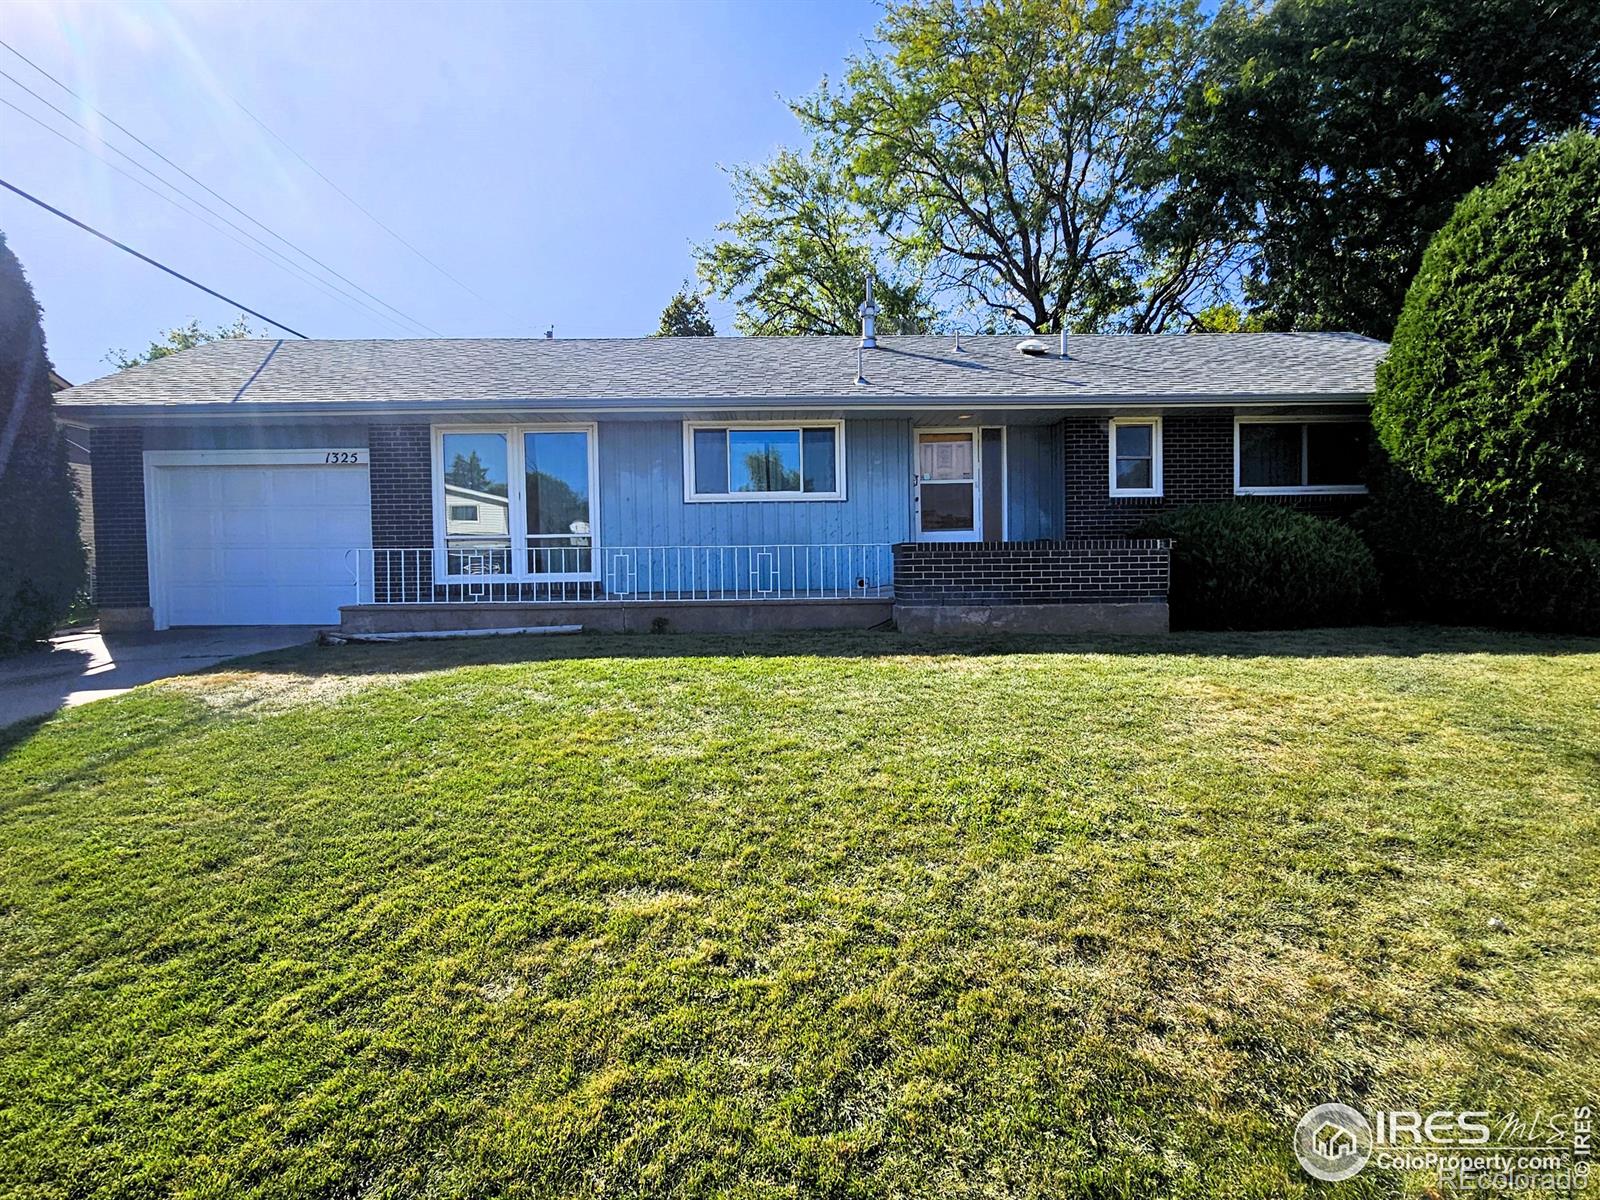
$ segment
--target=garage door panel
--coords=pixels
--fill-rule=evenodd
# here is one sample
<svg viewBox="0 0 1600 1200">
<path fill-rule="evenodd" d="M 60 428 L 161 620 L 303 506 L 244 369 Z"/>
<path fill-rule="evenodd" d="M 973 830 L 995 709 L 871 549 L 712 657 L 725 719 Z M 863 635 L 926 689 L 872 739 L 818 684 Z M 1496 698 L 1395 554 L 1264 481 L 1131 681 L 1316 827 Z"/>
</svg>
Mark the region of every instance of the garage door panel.
<svg viewBox="0 0 1600 1200">
<path fill-rule="evenodd" d="M 166 526 L 177 546 L 207 546 L 215 544 L 215 513 L 192 502 L 186 502 L 166 512 Z"/>
<path fill-rule="evenodd" d="M 329 580 L 341 580 L 349 574 L 345 564 L 344 551 L 305 548 L 279 550 L 271 556 L 271 578 L 280 582 L 281 587 L 302 588 L 317 580 L 317 587 Z"/>
<path fill-rule="evenodd" d="M 268 495 L 266 501 L 276 506 L 289 507 L 314 505 L 325 492 L 340 495 L 337 491 L 321 487 L 319 478 L 306 468 L 292 468 L 272 471 L 266 482 Z"/>
<path fill-rule="evenodd" d="M 217 569 L 207 579 L 209 586 L 228 586 L 232 584 L 270 584 L 275 578 L 277 555 L 271 551 L 260 547 L 223 547 L 216 553 Z"/>
<path fill-rule="evenodd" d="M 355 599 L 348 553 L 370 542 L 370 507 L 367 469 L 353 466 L 329 467 L 319 465 L 160 467 L 155 474 L 151 559 L 158 585 L 157 618 L 163 624 L 330 624 L 338 621 L 338 607 Z"/>
<path fill-rule="evenodd" d="M 347 547 L 365 547 L 371 542 L 371 516 L 364 511 L 357 512 L 339 509 L 326 512 L 323 517 L 329 540 L 338 542 Z"/>
<path fill-rule="evenodd" d="M 213 538 L 217 544 L 228 547 L 241 546 L 259 547 L 271 544 L 274 535 L 273 526 L 281 523 L 288 514 L 278 513 L 265 509 L 238 509 L 226 508 L 217 513 L 214 522 Z"/>
<path fill-rule="evenodd" d="M 353 492 L 357 485 L 357 481 L 365 478 L 365 471 L 349 472 L 336 470 L 324 472 L 316 476 L 316 498 L 323 503 L 341 503 L 355 498 Z"/>
<path fill-rule="evenodd" d="M 204 468 L 218 472 L 218 498 L 225 506 L 264 505 L 271 502 L 271 468 L 239 467 Z"/>
<path fill-rule="evenodd" d="M 164 474 L 165 491 L 167 499 L 176 507 L 200 508 L 209 507 L 213 499 L 214 480 L 201 472 L 169 472 Z"/>
</svg>

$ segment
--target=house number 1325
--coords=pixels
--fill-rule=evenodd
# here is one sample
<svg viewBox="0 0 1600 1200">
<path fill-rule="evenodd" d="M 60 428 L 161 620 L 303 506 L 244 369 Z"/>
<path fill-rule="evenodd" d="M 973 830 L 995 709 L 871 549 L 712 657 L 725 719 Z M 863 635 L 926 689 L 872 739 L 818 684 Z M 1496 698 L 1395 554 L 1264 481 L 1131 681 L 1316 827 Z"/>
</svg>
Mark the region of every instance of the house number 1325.
<svg viewBox="0 0 1600 1200">
<path fill-rule="evenodd" d="M 330 451 L 325 454 L 324 462 L 328 465 L 360 465 L 359 451 Z"/>
</svg>

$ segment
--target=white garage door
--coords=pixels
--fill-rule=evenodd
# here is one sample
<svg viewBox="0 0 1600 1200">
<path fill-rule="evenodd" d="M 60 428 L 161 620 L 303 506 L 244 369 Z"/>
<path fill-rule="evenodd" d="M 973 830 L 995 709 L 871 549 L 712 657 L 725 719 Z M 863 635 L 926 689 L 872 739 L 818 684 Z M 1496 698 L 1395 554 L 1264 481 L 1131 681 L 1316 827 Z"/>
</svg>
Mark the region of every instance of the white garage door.
<svg viewBox="0 0 1600 1200">
<path fill-rule="evenodd" d="M 156 625 L 337 624 L 339 605 L 355 602 L 348 551 L 370 544 L 370 496 L 366 466 L 311 465 L 158 466 L 152 471 L 151 568 Z"/>
</svg>

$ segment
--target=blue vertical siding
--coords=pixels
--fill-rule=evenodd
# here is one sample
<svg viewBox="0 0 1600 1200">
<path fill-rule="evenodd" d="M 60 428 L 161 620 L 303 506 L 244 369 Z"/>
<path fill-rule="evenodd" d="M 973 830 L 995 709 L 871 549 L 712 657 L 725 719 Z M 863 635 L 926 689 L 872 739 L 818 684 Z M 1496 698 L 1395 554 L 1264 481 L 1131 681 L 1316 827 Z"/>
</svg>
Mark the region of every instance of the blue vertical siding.
<svg viewBox="0 0 1600 1200">
<path fill-rule="evenodd" d="M 1064 520 L 1063 427 L 1055 425 L 1012 425 L 1007 432 L 1008 535 L 1012 541 L 1055 539 L 1063 536 Z"/>
<path fill-rule="evenodd" d="M 907 419 L 850 419 L 845 422 L 846 500 L 838 501 L 685 502 L 682 420 L 601 422 L 598 437 L 601 543 L 612 546 L 687 546 L 880 544 L 908 540 L 912 535 L 913 424 Z M 1011 425 L 1007 431 L 1007 523 L 1011 540 L 1049 539 L 1064 536 L 1064 491 L 1062 429 L 1057 425 Z M 773 419 L 765 413 L 751 419 Z"/>
<path fill-rule="evenodd" d="M 910 537 L 911 432 L 909 420 L 848 420 L 844 422 L 845 499 L 841 501 L 767 501 L 689 502 L 684 499 L 683 422 L 672 420 L 601 422 L 598 434 L 601 573 L 611 591 L 675 592 L 827 589 L 836 592 L 888 586 L 893 562 L 886 546 Z M 632 553 L 618 547 L 701 547 L 705 550 Z M 839 551 L 839 546 L 869 546 L 881 549 Z"/>
<path fill-rule="evenodd" d="M 613 546 L 696 546 L 893 543 L 910 537 L 911 432 L 908 420 L 846 420 L 845 425 L 845 501 L 685 502 L 682 424 L 681 420 L 601 422 L 598 435 L 601 542 Z"/>
</svg>

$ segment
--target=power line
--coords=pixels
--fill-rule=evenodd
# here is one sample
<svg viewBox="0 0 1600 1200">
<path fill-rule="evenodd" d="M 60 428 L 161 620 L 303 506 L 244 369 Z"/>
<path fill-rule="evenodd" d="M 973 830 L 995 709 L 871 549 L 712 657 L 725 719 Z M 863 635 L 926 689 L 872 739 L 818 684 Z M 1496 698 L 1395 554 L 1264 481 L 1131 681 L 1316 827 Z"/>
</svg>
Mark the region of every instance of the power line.
<svg viewBox="0 0 1600 1200">
<path fill-rule="evenodd" d="M 225 197 L 107 114 L 90 103 L 71 88 L 1 38 L 1 46 L 74 99 L 182 175 L 275 239 L 411 324 L 435 336 L 441 336 L 437 331 L 388 303 L 294 243 Z"/>
<path fill-rule="evenodd" d="M 214 297 L 298 338 L 309 340 L 306 335 L 224 294 L 219 292 L 144 254 L 46 202 L 0 177 L 0 186 L 60 218 L 152 266 Z"/>
<path fill-rule="evenodd" d="M 336 301 L 355 306 L 405 333 L 405 326 L 354 296 L 325 282 L 204 203 L 185 192 L 115 146 L 98 138 L 86 126 L 38 95 L 5 72 L 0 70 L 0 76 L 10 80 L 113 152 L 118 154 L 158 183 L 203 211 L 196 212 L 122 168 L 90 147 L 82 144 L 4 97 L 0 97 L 0 103 L 41 128 L 94 158 L 112 170 L 188 216 L 199 221 L 262 260 L 302 282 L 308 283 Z M 240 236 L 229 233 L 228 229 L 236 230 Z M 204 213 L 217 219 L 211 221 Z"/>
<path fill-rule="evenodd" d="M 320 170 L 235 97 L 219 87 L 238 108 L 309 170 L 380 228 L 434 270 L 480 301 L 487 303 L 484 297 L 426 255 L 375 215 Z"/>
<path fill-rule="evenodd" d="M 260 249 L 256 250 L 235 238 L 230 238 L 274 266 L 287 270 L 337 300 L 350 304 L 404 332 L 407 327 L 363 301 L 360 297 L 325 281 L 204 202 L 152 170 L 145 164 L 97 134 L 82 121 L 51 102 L 7 72 L 0 70 L 0 76 L 17 86 L 53 112 L 70 122 L 94 141 L 110 150 L 165 188 L 180 196 L 239 234 Z M 163 193 L 158 192 L 87 147 L 75 142 L 34 115 L 7 101 L 1 101 L 34 123 L 95 157 L 118 172 L 189 215 L 195 216 Z M 211 228 L 231 237 L 213 223 Z"/>
</svg>

